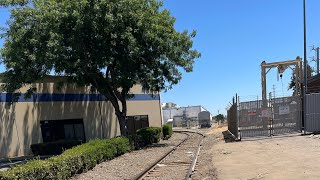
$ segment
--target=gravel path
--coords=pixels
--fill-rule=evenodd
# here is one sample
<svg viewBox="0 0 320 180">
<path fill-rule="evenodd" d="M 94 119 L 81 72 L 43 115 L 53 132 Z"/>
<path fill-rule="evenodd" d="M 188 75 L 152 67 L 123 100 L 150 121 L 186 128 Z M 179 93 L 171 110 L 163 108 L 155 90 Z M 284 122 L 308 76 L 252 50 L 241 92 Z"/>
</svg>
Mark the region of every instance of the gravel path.
<svg viewBox="0 0 320 180">
<path fill-rule="evenodd" d="M 259 138 L 251 138 L 243 139 L 239 142 L 227 143 L 222 139 L 215 144 L 211 150 L 212 155 L 212 166 L 216 167 L 217 171 L 217 178 L 223 180 L 227 179 L 252 180 L 260 179 L 293 180 L 310 179 L 315 180 L 320 179 L 319 168 L 320 170 L 320 150 L 319 152 L 320 144 L 320 135 L 301 136 L 300 134 L 288 134 L 288 135 Z"/>
<path fill-rule="evenodd" d="M 157 146 L 135 151 L 130 152 L 123 155 L 112 160 L 101 163 L 91 170 L 85 173 L 80 174 L 73 177 L 74 180 L 78 179 L 82 180 L 83 179 L 105 179 L 116 180 L 131 179 L 148 167 L 176 145 L 180 142 L 187 137 L 187 135 L 178 133 L 174 133 L 172 137 L 168 140 L 162 141 Z"/>
</svg>

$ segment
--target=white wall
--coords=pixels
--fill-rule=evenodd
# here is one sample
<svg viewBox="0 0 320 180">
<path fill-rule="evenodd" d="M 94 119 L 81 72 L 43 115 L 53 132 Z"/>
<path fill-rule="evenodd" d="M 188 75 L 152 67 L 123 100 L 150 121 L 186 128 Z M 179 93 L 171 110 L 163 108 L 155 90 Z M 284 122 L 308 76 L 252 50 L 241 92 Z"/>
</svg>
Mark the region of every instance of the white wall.
<svg viewBox="0 0 320 180">
<path fill-rule="evenodd" d="M 190 106 L 188 107 L 184 107 L 168 109 L 163 109 L 163 119 L 165 123 L 166 123 L 168 119 L 173 119 L 174 116 L 183 116 L 185 110 L 186 112 L 186 118 L 198 118 L 198 113 L 206 110 L 200 106 Z"/>
</svg>

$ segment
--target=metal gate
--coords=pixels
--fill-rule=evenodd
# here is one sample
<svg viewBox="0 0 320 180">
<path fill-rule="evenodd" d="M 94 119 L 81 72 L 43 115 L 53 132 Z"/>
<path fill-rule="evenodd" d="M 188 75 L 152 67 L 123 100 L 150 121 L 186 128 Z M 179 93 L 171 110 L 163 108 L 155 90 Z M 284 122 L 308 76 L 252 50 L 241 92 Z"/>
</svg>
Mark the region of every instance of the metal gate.
<svg viewBox="0 0 320 180">
<path fill-rule="evenodd" d="M 239 116 L 239 127 L 241 139 L 243 137 L 267 136 L 271 133 L 269 132 L 270 128 L 269 121 L 271 119 L 262 116 L 262 104 L 263 106 L 262 100 L 258 100 L 256 101 L 240 102 L 239 104 L 239 108 L 238 112 Z"/>
<path fill-rule="evenodd" d="M 319 132 L 320 130 L 320 94 L 318 93 L 314 94 L 307 94 L 306 97 L 306 105 L 307 103 L 306 110 L 306 117 L 305 128 L 306 132 Z"/>
<path fill-rule="evenodd" d="M 239 129 L 241 137 L 247 137 L 268 136 L 284 134 L 291 133 L 301 132 L 301 102 L 300 97 L 292 96 L 294 97 L 285 97 L 272 99 L 264 102 L 261 100 L 244 102 L 240 102 L 238 107 L 239 121 Z"/>
<path fill-rule="evenodd" d="M 301 106 L 301 98 L 298 96 L 295 96 L 291 97 L 275 98 L 272 102 L 273 115 L 272 124 L 272 135 L 284 134 L 301 132 L 302 120 L 301 122 L 302 117 Z"/>
</svg>

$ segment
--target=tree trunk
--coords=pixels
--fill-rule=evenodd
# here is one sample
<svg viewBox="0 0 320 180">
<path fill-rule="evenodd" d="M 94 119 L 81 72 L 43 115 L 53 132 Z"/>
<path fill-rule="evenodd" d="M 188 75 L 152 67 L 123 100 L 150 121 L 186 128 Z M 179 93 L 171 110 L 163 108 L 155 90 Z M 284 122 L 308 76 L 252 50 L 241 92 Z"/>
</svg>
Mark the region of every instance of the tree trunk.
<svg viewBox="0 0 320 180">
<path fill-rule="evenodd" d="M 103 81 L 104 77 L 97 78 L 93 77 L 92 83 L 94 86 L 98 91 L 100 93 L 106 97 L 108 102 L 109 100 L 113 106 L 115 110 L 115 114 L 117 117 L 120 127 L 120 131 L 122 136 L 127 136 L 128 134 L 128 130 L 126 124 L 126 115 L 127 111 L 126 96 L 129 90 L 129 88 L 123 88 L 122 92 L 120 93 L 117 88 L 118 87 L 111 86 L 114 84 L 110 83 L 110 80 Z M 120 111 L 119 101 L 121 101 L 122 107 Z M 106 74 L 108 75 L 109 73 L 107 70 Z"/>
<path fill-rule="evenodd" d="M 121 101 L 122 109 L 120 110 L 119 102 L 116 96 L 113 97 L 115 98 L 110 98 L 109 100 L 113 106 L 115 110 L 115 114 L 117 117 L 120 127 L 120 131 L 122 136 L 128 136 L 128 130 L 126 122 L 126 118 L 127 108 L 125 98 L 121 98 Z"/>
<path fill-rule="evenodd" d="M 125 117 L 124 113 L 121 112 L 117 112 L 115 113 L 118 119 L 118 120 L 120 127 L 120 131 L 122 136 L 128 136 L 128 131 L 126 123 L 126 115 Z"/>
</svg>

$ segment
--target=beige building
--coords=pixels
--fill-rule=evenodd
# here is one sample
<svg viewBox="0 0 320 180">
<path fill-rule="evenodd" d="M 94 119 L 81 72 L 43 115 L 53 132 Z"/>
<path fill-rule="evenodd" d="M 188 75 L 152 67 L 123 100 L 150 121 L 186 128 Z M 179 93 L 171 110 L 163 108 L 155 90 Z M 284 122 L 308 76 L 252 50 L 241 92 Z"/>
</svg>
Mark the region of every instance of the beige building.
<svg viewBox="0 0 320 180">
<path fill-rule="evenodd" d="M 45 81 L 33 84 L 37 89 L 35 93 L 29 98 L 23 98 L 28 88 L 27 86 L 18 90 L 21 94 L 16 102 L 12 103 L 13 95 L 8 93 L 0 93 L 0 158 L 7 157 L 23 156 L 32 154 L 30 147 L 31 144 L 54 141 L 65 139 L 78 139 L 86 141 L 97 138 L 111 138 L 120 134 L 119 125 L 112 106 L 110 102 L 106 102 L 100 94 L 96 93 L 90 92 L 90 87 L 77 87 L 73 85 L 69 85 L 61 88 L 57 88 L 60 77 L 50 76 Z M 128 118 L 127 122 L 129 131 L 133 131 L 142 127 L 149 126 L 162 127 L 162 122 L 161 107 L 159 94 L 152 95 L 144 92 L 141 86 L 136 85 L 129 92 L 136 95 L 127 102 L 128 110 L 127 114 Z"/>
</svg>

